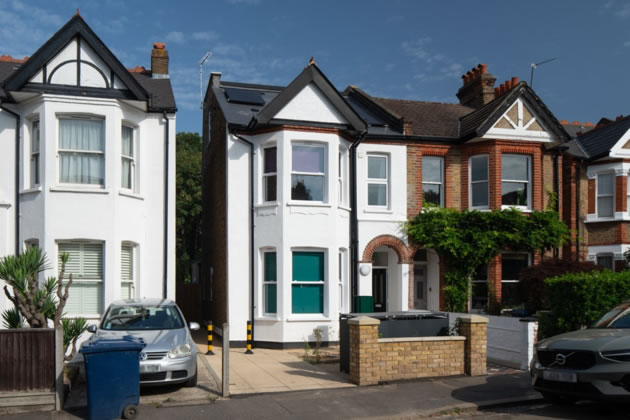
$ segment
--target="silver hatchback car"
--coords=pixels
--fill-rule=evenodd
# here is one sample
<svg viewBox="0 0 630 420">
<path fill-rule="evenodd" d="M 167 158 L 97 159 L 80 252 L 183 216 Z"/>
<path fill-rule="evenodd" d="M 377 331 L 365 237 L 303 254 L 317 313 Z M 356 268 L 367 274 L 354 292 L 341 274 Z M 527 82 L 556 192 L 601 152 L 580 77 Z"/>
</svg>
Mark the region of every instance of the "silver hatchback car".
<svg viewBox="0 0 630 420">
<path fill-rule="evenodd" d="M 127 335 L 142 338 L 147 345 L 140 354 L 140 384 L 145 385 L 155 385 L 179 383 L 192 387 L 197 384 L 197 349 L 189 330 L 196 330 L 200 327 L 198 323 L 191 322 L 187 328 L 182 313 L 173 300 L 161 299 L 142 299 L 137 300 L 114 301 L 107 309 L 98 327 L 93 325 L 87 330 L 95 334 L 95 338 L 121 338 Z"/>
</svg>

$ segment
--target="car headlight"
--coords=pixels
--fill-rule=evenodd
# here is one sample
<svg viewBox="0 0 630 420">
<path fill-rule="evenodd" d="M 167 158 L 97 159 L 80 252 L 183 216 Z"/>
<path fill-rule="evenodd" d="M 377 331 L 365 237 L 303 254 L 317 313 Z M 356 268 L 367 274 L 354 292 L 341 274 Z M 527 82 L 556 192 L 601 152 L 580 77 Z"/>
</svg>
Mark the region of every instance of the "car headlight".
<svg viewBox="0 0 630 420">
<path fill-rule="evenodd" d="M 171 349 L 168 353 L 168 357 L 172 359 L 182 358 L 190 356 L 192 353 L 191 348 L 189 344 L 181 344 Z"/>
<path fill-rule="evenodd" d="M 600 353 L 603 358 L 609 360 L 617 362 L 630 362 L 630 349 L 622 350 L 604 351 Z"/>
</svg>

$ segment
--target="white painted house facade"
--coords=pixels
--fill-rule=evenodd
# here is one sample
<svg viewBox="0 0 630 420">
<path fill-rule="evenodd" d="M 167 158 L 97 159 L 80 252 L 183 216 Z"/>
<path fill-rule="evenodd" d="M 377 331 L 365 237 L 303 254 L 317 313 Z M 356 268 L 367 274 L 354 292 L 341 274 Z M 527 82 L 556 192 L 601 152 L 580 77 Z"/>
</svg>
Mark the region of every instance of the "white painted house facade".
<svg viewBox="0 0 630 420">
<path fill-rule="evenodd" d="M 75 16 L 26 61 L 8 59 L 1 62 L 0 159 L 0 256 L 22 252 L 26 247 L 37 246 L 46 252 L 51 265 L 45 276 L 57 275 L 59 269 L 58 256 L 65 251 L 71 256 L 65 272 L 74 276 L 66 308 L 67 316 L 82 316 L 94 321 L 101 316 L 109 303 L 116 299 L 175 297 L 175 104 L 168 74 L 168 56 L 163 44 L 155 44 L 152 54 L 152 72 L 141 68 L 126 70 L 79 15 Z M 2 292 L 0 299 L 0 312 L 11 305 Z"/>
</svg>

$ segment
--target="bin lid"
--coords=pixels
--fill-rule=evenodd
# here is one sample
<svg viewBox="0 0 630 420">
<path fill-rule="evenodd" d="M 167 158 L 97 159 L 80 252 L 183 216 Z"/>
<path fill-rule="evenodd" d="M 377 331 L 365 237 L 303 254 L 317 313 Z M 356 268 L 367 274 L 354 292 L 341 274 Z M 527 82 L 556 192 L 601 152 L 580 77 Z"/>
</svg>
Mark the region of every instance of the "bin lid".
<svg viewBox="0 0 630 420">
<path fill-rule="evenodd" d="M 144 348 L 146 344 L 143 339 L 131 336 L 125 336 L 121 338 L 94 338 L 85 343 L 80 350 L 81 353 L 85 354 L 109 352 L 124 351 L 128 351 L 135 350 L 139 351 Z"/>
</svg>

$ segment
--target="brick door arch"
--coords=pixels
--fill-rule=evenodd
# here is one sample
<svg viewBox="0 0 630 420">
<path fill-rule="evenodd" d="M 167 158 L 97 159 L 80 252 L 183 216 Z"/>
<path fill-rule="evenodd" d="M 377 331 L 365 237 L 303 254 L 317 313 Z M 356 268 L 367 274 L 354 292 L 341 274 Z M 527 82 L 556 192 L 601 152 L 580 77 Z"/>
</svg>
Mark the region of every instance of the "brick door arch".
<svg viewBox="0 0 630 420">
<path fill-rule="evenodd" d="M 373 255 L 376 249 L 382 246 L 387 246 L 394 250 L 398 257 L 398 263 L 408 263 L 410 259 L 410 254 L 409 249 L 405 243 L 400 239 L 392 235 L 380 235 L 372 239 L 365 247 L 362 258 L 362 262 L 371 262 L 373 258 Z"/>
</svg>

